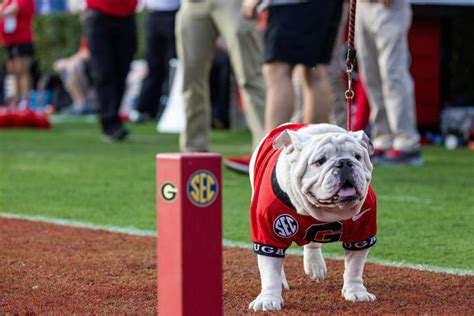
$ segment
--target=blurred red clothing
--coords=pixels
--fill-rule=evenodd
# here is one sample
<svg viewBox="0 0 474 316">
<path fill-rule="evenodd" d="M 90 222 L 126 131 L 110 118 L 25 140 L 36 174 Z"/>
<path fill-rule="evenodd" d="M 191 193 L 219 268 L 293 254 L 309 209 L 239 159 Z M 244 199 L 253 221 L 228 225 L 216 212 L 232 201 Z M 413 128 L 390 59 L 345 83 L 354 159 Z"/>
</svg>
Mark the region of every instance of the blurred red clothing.
<svg viewBox="0 0 474 316">
<path fill-rule="evenodd" d="M 265 10 L 259 15 L 258 20 L 257 28 L 262 31 L 267 27 L 268 19 L 268 10 Z"/>
<path fill-rule="evenodd" d="M 137 0 L 86 0 L 87 7 L 91 9 L 96 10 L 104 14 L 119 17 L 124 17 L 129 16 L 134 14 L 137 4 Z"/>
<path fill-rule="evenodd" d="M 17 2 L 16 3 L 20 11 L 16 15 L 16 27 L 14 31 L 10 33 L 5 33 L 5 23 L 6 17 L 0 20 L 0 32 L 3 44 L 7 46 L 11 45 L 22 44 L 28 44 L 33 42 L 33 37 L 31 23 L 32 25 L 32 20 L 35 13 L 35 7 L 34 0 L 7 0 L 2 3 L 0 11 L 2 11 L 13 3 Z"/>
<path fill-rule="evenodd" d="M 354 89 L 355 95 L 355 105 L 356 103 L 354 123 L 352 129 L 353 131 L 364 130 L 368 127 L 369 123 L 370 111 L 370 106 L 363 83 L 360 79 L 355 81 L 355 85 Z"/>
</svg>

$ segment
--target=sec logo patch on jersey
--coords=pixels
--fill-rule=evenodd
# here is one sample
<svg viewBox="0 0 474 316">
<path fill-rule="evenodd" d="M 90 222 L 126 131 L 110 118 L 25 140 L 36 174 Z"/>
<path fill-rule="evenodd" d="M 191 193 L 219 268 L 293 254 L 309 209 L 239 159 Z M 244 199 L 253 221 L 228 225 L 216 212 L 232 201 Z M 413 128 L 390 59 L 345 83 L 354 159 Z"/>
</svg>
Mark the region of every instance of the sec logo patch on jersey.
<svg viewBox="0 0 474 316">
<path fill-rule="evenodd" d="M 214 174 L 207 170 L 198 170 L 192 174 L 187 183 L 187 194 L 190 201 L 195 205 L 199 207 L 206 207 L 212 204 L 216 199 L 218 195 L 219 185 L 216 178 Z"/>
<path fill-rule="evenodd" d="M 273 224 L 273 229 L 275 234 L 280 237 L 285 238 L 289 238 L 293 236 L 297 233 L 298 229 L 298 223 L 295 218 L 287 214 L 283 214 L 285 215 L 281 215 L 276 218 Z"/>
</svg>

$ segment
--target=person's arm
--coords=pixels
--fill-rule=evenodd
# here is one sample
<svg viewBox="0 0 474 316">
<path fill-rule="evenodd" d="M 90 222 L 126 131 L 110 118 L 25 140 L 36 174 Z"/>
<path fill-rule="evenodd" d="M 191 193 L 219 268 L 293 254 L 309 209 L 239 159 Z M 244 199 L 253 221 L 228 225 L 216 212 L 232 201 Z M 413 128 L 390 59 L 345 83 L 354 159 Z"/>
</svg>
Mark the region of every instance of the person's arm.
<svg viewBox="0 0 474 316">
<path fill-rule="evenodd" d="M 379 0 L 379 3 L 385 6 L 386 7 L 388 7 L 392 5 L 393 4 L 393 0 Z"/>
<path fill-rule="evenodd" d="M 262 1 L 258 0 L 243 0 L 241 11 L 242 11 L 242 15 L 247 19 L 252 19 L 256 18 L 257 14 L 257 8 L 258 4 Z"/>
<path fill-rule="evenodd" d="M 80 49 L 78 53 L 79 57 L 83 60 L 88 60 L 90 57 L 90 53 L 88 49 L 87 48 L 84 48 Z"/>
<path fill-rule="evenodd" d="M 0 13 L 0 19 L 1 19 L 7 16 L 13 16 L 17 15 L 20 9 L 19 8 L 16 2 L 16 1 L 14 2 L 3 9 Z"/>
</svg>

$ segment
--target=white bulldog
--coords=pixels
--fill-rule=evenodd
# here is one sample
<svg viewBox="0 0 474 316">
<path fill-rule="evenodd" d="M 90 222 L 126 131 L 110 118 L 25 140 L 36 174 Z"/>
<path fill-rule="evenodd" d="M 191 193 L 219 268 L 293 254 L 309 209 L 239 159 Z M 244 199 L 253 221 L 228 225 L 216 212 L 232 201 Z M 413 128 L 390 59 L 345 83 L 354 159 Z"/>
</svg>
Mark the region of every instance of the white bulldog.
<svg viewBox="0 0 474 316">
<path fill-rule="evenodd" d="M 253 192 L 251 206 L 251 223 L 254 251 L 258 256 L 258 263 L 261 279 L 261 292 L 254 301 L 250 303 L 249 308 L 258 311 L 280 310 L 283 306 L 282 287 L 289 289 L 283 269 L 283 260 L 285 251 L 293 241 L 304 246 L 304 271 L 312 279 L 317 281 L 325 279 L 326 265 L 321 250 L 321 243 L 342 241 L 345 249 L 345 268 L 342 295 L 347 301 L 374 301 L 376 296 L 368 292 L 364 286 L 362 277 L 365 263 L 369 248 L 376 243 L 376 197 L 369 184 L 371 180 L 372 166 L 369 156 L 373 150 L 369 138 L 362 132 L 348 132 L 334 125 L 324 124 L 311 125 L 303 124 L 285 124 L 275 129 L 265 137 L 253 154 L 250 165 L 250 177 Z"/>
</svg>

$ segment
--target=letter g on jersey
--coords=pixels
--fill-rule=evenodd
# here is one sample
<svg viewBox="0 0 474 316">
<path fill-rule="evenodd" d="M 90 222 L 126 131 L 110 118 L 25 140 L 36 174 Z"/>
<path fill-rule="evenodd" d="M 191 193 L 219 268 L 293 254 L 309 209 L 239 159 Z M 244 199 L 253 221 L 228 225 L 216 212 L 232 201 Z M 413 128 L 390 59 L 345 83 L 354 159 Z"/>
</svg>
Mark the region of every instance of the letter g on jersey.
<svg viewBox="0 0 474 316">
<path fill-rule="evenodd" d="M 295 218 L 294 219 L 291 215 L 285 214 L 278 216 L 275 220 L 273 224 L 273 229 L 275 234 L 280 237 L 285 238 L 289 238 L 293 236 L 297 233 L 298 229 L 298 223 Z"/>
</svg>

